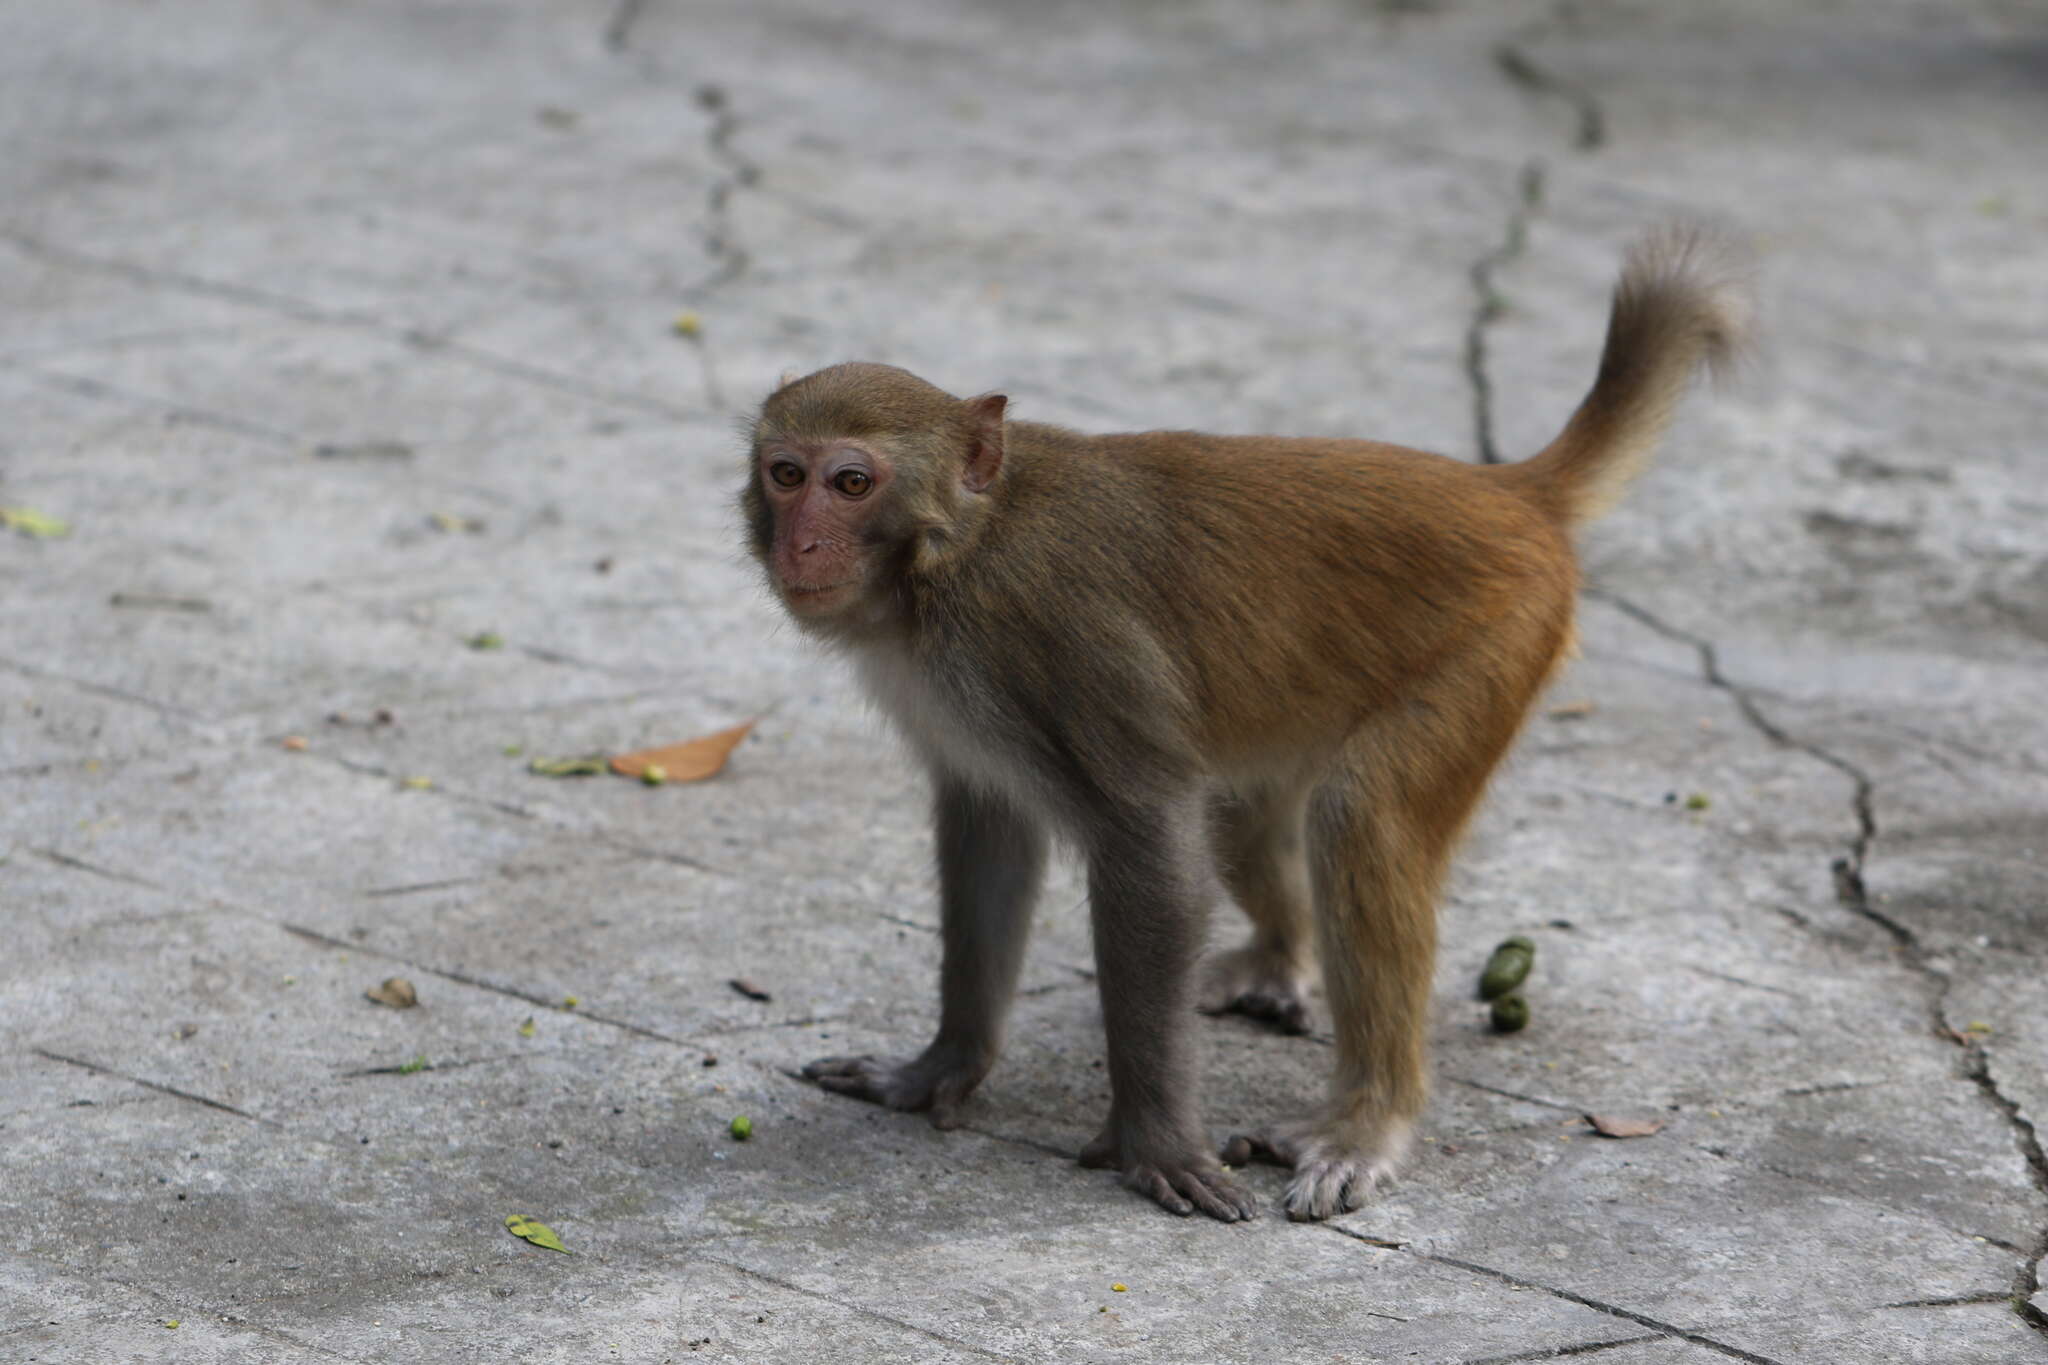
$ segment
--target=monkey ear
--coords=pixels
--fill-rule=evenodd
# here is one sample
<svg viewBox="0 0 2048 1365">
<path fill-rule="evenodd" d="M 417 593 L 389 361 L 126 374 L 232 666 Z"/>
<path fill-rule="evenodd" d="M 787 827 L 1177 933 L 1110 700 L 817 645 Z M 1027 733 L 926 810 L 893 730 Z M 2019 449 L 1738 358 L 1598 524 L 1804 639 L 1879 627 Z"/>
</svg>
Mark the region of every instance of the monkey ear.
<svg viewBox="0 0 2048 1365">
<path fill-rule="evenodd" d="M 793 369 L 784 369 L 780 374 L 777 388 L 786 388 L 799 377 L 797 371 Z"/>
<path fill-rule="evenodd" d="M 1004 456 L 1004 416 L 1007 400 L 1004 394 L 989 394 L 973 400 L 966 407 L 972 433 L 962 476 L 963 486 L 973 493 L 985 492 L 995 481 Z"/>
</svg>

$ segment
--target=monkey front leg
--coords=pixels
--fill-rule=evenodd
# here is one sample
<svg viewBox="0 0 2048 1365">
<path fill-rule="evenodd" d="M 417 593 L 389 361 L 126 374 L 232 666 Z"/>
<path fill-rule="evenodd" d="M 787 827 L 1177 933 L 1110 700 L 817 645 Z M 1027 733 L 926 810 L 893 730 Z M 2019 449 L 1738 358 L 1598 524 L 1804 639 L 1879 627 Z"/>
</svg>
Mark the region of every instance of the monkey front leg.
<svg viewBox="0 0 2048 1365">
<path fill-rule="evenodd" d="M 1079 1154 L 1082 1165 L 1120 1169 L 1124 1184 L 1180 1215 L 1199 1209 L 1227 1223 L 1251 1217 L 1257 1211 L 1254 1196 L 1227 1178 L 1207 1142 L 1200 1121 L 1191 980 L 1204 926 L 1202 823 L 1198 805 L 1181 811 L 1121 813 L 1099 822 L 1089 859 L 1090 904 L 1112 1090 L 1111 1113 L 1101 1133 Z"/>
<path fill-rule="evenodd" d="M 941 1019 L 937 1035 L 924 1052 L 913 1058 L 831 1057 L 809 1063 L 803 1073 L 829 1089 L 903 1110 L 928 1111 L 935 1128 L 958 1127 L 962 1103 L 986 1075 L 999 1055 L 1046 858 L 1047 842 L 1042 826 L 999 796 L 970 788 L 940 773 L 937 780 L 935 826 L 940 881 L 942 930 Z"/>
</svg>

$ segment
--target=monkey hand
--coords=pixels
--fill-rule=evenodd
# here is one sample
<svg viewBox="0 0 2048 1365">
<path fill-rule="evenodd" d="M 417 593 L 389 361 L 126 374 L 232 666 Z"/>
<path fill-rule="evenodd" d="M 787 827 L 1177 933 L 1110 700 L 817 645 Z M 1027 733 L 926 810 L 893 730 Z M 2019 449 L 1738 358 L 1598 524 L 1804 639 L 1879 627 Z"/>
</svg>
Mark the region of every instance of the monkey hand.
<svg viewBox="0 0 2048 1365">
<path fill-rule="evenodd" d="M 871 1055 L 831 1057 L 816 1060 L 803 1067 L 803 1075 L 835 1093 L 845 1094 L 899 1110 L 928 1112 L 933 1127 L 947 1130 L 961 1125 L 961 1106 L 987 1073 L 990 1064 L 964 1052 L 935 1042 L 916 1058 L 878 1058 Z"/>
<path fill-rule="evenodd" d="M 1088 1168 L 1120 1170 L 1123 1185 L 1154 1200 L 1170 1212 L 1185 1216 L 1197 1208 L 1222 1222 L 1249 1220 L 1257 1214 L 1257 1200 L 1252 1194 L 1226 1176 L 1218 1162 L 1198 1146 L 1191 1146 L 1184 1152 L 1140 1150 L 1140 1144 L 1125 1143 L 1113 1121 L 1080 1152 L 1079 1163 Z"/>
</svg>

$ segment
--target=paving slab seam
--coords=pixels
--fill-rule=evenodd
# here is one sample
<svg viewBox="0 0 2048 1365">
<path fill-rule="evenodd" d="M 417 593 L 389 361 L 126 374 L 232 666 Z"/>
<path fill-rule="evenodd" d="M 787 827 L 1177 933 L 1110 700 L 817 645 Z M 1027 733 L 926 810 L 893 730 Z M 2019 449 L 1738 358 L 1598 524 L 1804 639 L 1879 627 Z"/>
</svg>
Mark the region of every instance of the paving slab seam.
<svg viewBox="0 0 2048 1365">
<path fill-rule="evenodd" d="M 34 680 L 55 683 L 89 694 L 141 707 L 162 716 L 196 726 L 218 724 L 213 718 L 121 689 L 73 677 L 0 656 L 0 668 Z"/>
<path fill-rule="evenodd" d="M 1445 1075 L 1441 1078 L 1477 1091 L 1557 1110 L 1561 1112 L 1577 1114 L 1585 1112 L 1585 1107 L 1514 1091 L 1458 1076 Z"/>
<path fill-rule="evenodd" d="M 172 291 L 226 302 L 301 323 L 373 334 L 398 342 L 420 353 L 444 356 L 502 377 L 607 406 L 680 421 L 706 416 L 705 410 L 685 408 L 644 394 L 608 388 L 571 375 L 476 347 L 418 326 L 394 323 L 361 311 L 331 309 L 273 291 L 168 269 L 59 247 L 17 229 L 0 227 L 0 239 L 24 255 L 54 266 L 125 279 L 148 290 Z M 222 419 L 248 432 L 304 446 L 288 433 L 232 416 Z M 96 381 L 77 380 L 97 391 L 118 392 Z M 33 377 L 38 372 L 20 369 Z"/>
<path fill-rule="evenodd" d="M 428 796 L 487 808 L 522 820 L 539 821 L 531 810 L 513 803 L 460 791 L 437 783 L 422 793 Z M 338 754 L 319 752 L 300 755 L 341 768 L 360 775 L 369 776 L 400 784 L 406 780 L 407 775 L 379 765 Z"/>
<path fill-rule="evenodd" d="M 33 854 L 55 865 L 104 879 L 155 891 L 168 893 L 170 889 L 140 876 L 99 866 L 84 859 L 53 849 L 37 847 L 29 850 Z M 152 920 L 157 916 L 145 917 Z"/>
<path fill-rule="evenodd" d="M 1989 1305 L 2007 1302 L 2010 1296 L 2002 1291 L 1986 1291 L 1979 1293 L 1900 1301 L 1878 1305 L 1879 1310 L 1894 1310 Z"/>
<path fill-rule="evenodd" d="M 195 340 L 224 340 L 238 337 L 243 329 L 235 325 L 211 324 L 183 324 L 169 327 L 114 332 L 87 339 L 82 338 L 0 352 L 0 367 L 10 368 L 52 358 L 134 347 L 181 344 Z"/>
<path fill-rule="evenodd" d="M 204 1301 L 173 1297 L 157 1289 L 113 1275 L 93 1272 L 32 1252 L 14 1250 L 12 1254 L 62 1272 L 68 1278 L 90 1284 L 114 1286 L 151 1301 L 161 1313 L 171 1309 L 185 1317 L 193 1316 L 189 1305 L 197 1303 L 199 1311 L 221 1323 L 249 1330 L 256 1334 L 326 1358 L 360 1365 L 362 1357 L 345 1355 L 308 1343 L 283 1331 L 257 1323 L 238 1313 L 223 1313 Z M 117 1322 L 133 1316 L 132 1310 L 113 1310 L 104 1312 L 88 1312 L 46 1323 L 26 1323 L 0 1330 L 0 1339 L 46 1326 L 66 1326 Z"/>
<path fill-rule="evenodd" d="M 0 362 L 0 368 L 43 386 L 89 398 L 162 414 L 167 421 L 176 421 L 215 428 L 289 449 L 297 445 L 290 433 L 252 419 L 192 405 L 179 400 L 119 387 L 98 379 L 12 362 Z"/>
<path fill-rule="evenodd" d="M 553 1012 L 562 1010 L 560 1001 L 553 997 L 498 984 L 455 969 L 438 967 L 364 944 L 343 940 L 306 927 L 287 922 L 263 920 L 275 927 L 300 938 L 328 947 L 381 959 L 420 973 L 437 977 L 513 999 Z M 580 1008 L 570 1012 L 577 1017 L 666 1044 L 708 1055 L 709 1050 L 683 1039 L 629 1022 Z"/>
<path fill-rule="evenodd" d="M 1913 1209 L 1884 1203 L 1859 1192 L 1852 1187 L 1835 1183 L 1821 1176 L 1781 1167 L 1769 1161 L 1752 1159 L 1746 1164 L 1783 1179 L 1826 1191 L 1844 1203 L 1879 1209 L 1891 1214 L 1914 1214 Z M 1983 1243 L 2022 1257 L 2027 1250 L 1997 1237 L 1957 1226 L 1943 1224 L 1952 1235 Z M 1690 1149 L 1704 1154 L 1725 1159 L 1727 1150 L 1694 1142 Z M 2011 1291 L 1979 1291 L 1991 1295 L 1993 1300 L 2002 1302 L 2012 1298 Z M 1932 1304 L 1941 1300 L 1927 1300 Z"/>
<path fill-rule="evenodd" d="M 987 1359 L 1015 1365 L 1025 1365 L 1020 1358 L 1004 1355 L 856 1303 L 845 1302 L 782 1277 L 752 1268 L 740 1263 L 713 1256 L 702 1256 L 702 1260 L 722 1266 L 744 1276 L 832 1305 L 846 1311 L 914 1333 L 947 1346 Z"/>
<path fill-rule="evenodd" d="M 1506 1355 L 1497 1355 L 1460 1361 L 1457 1365 L 1520 1365 L 1525 1362 L 1585 1356 L 1632 1345 L 1670 1340 L 1666 1335 L 1659 1333 L 1646 1334 L 1553 1347 L 1538 1348 Z"/>
<path fill-rule="evenodd" d="M 1522 1278 L 1478 1263 L 1421 1251 L 1410 1245 L 1398 1249 L 1418 1259 L 1480 1275 L 1518 1288 L 1537 1291 L 1645 1327 L 1662 1336 L 1679 1338 L 1720 1354 L 1755 1365 L 1786 1365 L 1777 1360 L 1744 1350 L 1704 1334 L 1624 1308 L 1569 1291 Z M 1340 1225 L 1326 1225 L 1333 1232 L 1378 1246 L 1379 1242 L 1362 1233 Z"/>
<path fill-rule="evenodd" d="M 422 794 L 486 808 L 549 828 L 570 833 L 587 842 L 617 852 L 662 862 L 733 882 L 744 881 L 738 875 L 685 854 L 647 846 L 603 831 L 580 826 L 568 821 L 550 819 L 518 804 L 461 791 L 438 783 Z M 381 765 L 337 754 L 317 753 L 310 757 L 360 774 L 398 783 L 405 781 L 405 775 Z"/>
<path fill-rule="evenodd" d="M 32 1044 L 27 1050 L 37 1056 L 152 1090 L 282 1131 L 284 1126 L 275 1121 L 201 1094 L 151 1080 L 88 1060 L 57 1052 Z"/>
</svg>

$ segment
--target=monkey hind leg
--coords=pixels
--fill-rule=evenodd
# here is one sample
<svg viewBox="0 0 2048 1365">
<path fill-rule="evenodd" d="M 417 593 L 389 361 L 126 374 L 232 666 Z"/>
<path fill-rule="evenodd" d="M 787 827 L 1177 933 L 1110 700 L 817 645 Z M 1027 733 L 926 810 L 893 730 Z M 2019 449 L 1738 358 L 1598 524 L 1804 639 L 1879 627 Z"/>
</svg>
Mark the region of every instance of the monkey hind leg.
<svg viewBox="0 0 2048 1365">
<path fill-rule="evenodd" d="M 1417 725 L 1370 727 L 1353 738 L 1343 766 L 1311 798 L 1307 823 L 1319 953 L 1335 1036 L 1335 1063 L 1328 1100 L 1316 1116 L 1232 1143 L 1229 1154 L 1281 1162 L 1295 1170 L 1284 1203 L 1290 1218 L 1323 1219 L 1355 1208 L 1392 1176 L 1408 1149 L 1427 1098 L 1427 1028 L 1436 943 L 1436 900 L 1449 853 L 1513 727 L 1477 731 L 1422 722 Z"/>
<path fill-rule="evenodd" d="M 1335 1064 L 1323 1110 L 1306 1123 L 1280 1127 L 1230 1151 L 1289 1163 L 1295 1170 L 1284 1203 L 1293 1219 L 1320 1219 L 1352 1209 L 1389 1179 L 1408 1149 L 1428 1095 L 1427 1031 L 1437 937 L 1436 902 L 1453 847 L 1569 634 L 1570 600 L 1561 586 L 1546 611 L 1538 601 L 1524 617 L 1499 622 L 1486 650 L 1451 661 L 1404 705 L 1386 709 L 1347 740 L 1337 767 L 1309 799 L 1307 832 L 1318 946 L 1335 1037 Z"/>
<path fill-rule="evenodd" d="M 1283 789 L 1262 788 L 1229 795 L 1212 808 L 1213 839 L 1218 869 L 1233 899 L 1253 923 L 1252 935 L 1242 946 L 1213 955 L 1203 966 L 1198 993 L 1199 1006 L 1207 1013 L 1235 1012 L 1270 1022 L 1288 1034 L 1309 1032 L 1308 988 L 1314 960 L 1310 906 L 1311 891 L 1304 842 L 1307 784 Z"/>
<path fill-rule="evenodd" d="M 1317 935 L 1337 1047 L 1329 1098 L 1316 1116 L 1231 1140 L 1223 1156 L 1230 1165 L 1255 1158 L 1293 1167 L 1294 1175 L 1283 1202 L 1291 1219 L 1322 1219 L 1355 1209 L 1391 1177 L 1405 1155 L 1427 1096 L 1426 1029 L 1436 938 L 1434 901 L 1448 839 L 1434 839 L 1409 812 L 1376 763 L 1353 767 L 1332 777 L 1311 799 L 1309 823 Z"/>
</svg>

